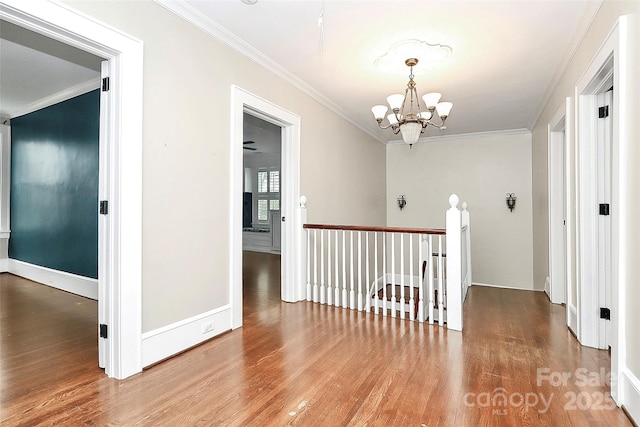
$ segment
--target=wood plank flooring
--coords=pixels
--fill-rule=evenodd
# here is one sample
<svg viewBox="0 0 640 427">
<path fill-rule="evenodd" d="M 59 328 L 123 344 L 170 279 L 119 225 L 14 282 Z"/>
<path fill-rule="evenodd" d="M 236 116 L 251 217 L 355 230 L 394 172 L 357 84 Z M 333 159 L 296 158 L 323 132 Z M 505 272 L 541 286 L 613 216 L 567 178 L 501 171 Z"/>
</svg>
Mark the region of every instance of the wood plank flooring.
<svg viewBox="0 0 640 427">
<path fill-rule="evenodd" d="M 564 307 L 551 305 L 543 293 L 472 286 L 465 307 L 464 334 L 433 326 L 303 302 L 292 304 L 280 302 L 279 256 L 246 252 L 244 262 L 244 327 L 216 338 L 121 382 L 107 378 L 97 366 L 96 302 L 5 274 L 0 275 L 0 419 L 1 425 L 246 426 L 494 426 L 632 425 L 619 408 L 606 409 L 607 403 L 598 399 L 610 390 L 604 382 L 591 378 L 595 385 L 583 384 L 575 372 L 593 375 L 610 368 L 609 353 L 579 346 L 563 324 Z M 565 384 L 538 383 L 538 369 L 547 369 L 552 379 L 564 372 L 572 374 Z"/>
</svg>

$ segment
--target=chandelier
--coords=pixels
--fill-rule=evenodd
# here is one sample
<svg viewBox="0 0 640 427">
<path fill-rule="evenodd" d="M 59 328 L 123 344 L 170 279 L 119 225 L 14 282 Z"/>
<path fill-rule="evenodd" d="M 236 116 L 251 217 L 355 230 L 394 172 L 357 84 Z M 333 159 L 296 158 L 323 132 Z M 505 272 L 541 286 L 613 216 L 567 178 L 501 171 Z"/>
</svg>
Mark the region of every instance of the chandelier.
<svg viewBox="0 0 640 427">
<path fill-rule="evenodd" d="M 394 94 L 387 97 L 387 101 L 393 113 L 387 116 L 388 124 L 383 126 L 383 121 L 388 110 L 386 105 L 376 105 L 371 109 L 376 120 L 381 129 L 391 128 L 394 134 L 401 133 L 404 142 L 412 146 L 429 125 L 444 131 L 446 130 L 445 122 L 453 106 L 452 102 L 440 102 L 441 93 L 427 93 L 423 98 L 426 110 L 422 111 L 414 80 L 413 68 L 419 61 L 415 58 L 409 58 L 404 62 L 410 69 L 409 81 L 404 96 L 400 94 Z M 431 122 L 435 111 L 438 116 L 441 124 Z"/>
</svg>

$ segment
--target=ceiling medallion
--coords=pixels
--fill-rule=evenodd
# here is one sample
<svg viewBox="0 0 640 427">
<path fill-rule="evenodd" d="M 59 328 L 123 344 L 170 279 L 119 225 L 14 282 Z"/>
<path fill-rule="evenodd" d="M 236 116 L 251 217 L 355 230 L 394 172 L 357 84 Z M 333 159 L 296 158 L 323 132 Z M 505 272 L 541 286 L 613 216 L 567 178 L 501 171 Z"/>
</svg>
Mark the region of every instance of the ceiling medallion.
<svg viewBox="0 0 640 427">
<path fill-rule="evenodd" d="M 452 53 L 452 47 L 440 44 L 432 44 L 415 39 L 401 41 L 394 44 L 381 56 L 374 61 L 375 68 L 379 71 L 387 73 L 398 73 L 403 72 L 404 68 L 401 64 L 408 58 L 417 58 L 419 65 L 414 66 L 413 72 L 416 74 L 421 74 L 429 70 L 435 69 L 445 63 Z"/>
<path fill-rule="evenodd" d="M 371 110 L 381 130 L 391 128 L 394 134 L 401 133 L 404 142 L 412 146 L 428 126 L 438 127 L 442 131 L 446 130 L 445 122 L 453 106 L 452 102 L 440 102 L 441 93 L 429 93 L 423 96 L 426 110 L 422 112 L 414 78 L 413 69 L 420 61 L 416 58 L 410 58 L 403 61 L 410 69 L 409 81 L 404 96 L 400 94 L 394 94 L 387 97 L 387 101 L 393 113 L 387 116 L 388 124 L 382 125 L 389 107 L 382 105 L 376 105 Z M 439 124 L 431 121 L 435 111 L 441 120 Z"/>
</svg>

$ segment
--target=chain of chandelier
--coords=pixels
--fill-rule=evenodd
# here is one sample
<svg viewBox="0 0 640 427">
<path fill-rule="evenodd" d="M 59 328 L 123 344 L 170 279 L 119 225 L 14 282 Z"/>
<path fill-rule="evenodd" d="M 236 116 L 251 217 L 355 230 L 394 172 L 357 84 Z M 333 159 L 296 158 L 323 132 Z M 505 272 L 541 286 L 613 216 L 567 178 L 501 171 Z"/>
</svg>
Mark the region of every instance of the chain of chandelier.
<svg viewBox="0 0 640 427">
<path fill-rule="evenodd" d="M 388 124 L 383 124 L 388 107 L 384 105 L 376 105 L 371 109 L 380 129 L 391 129 L 394 134 L 401 133 L 404 142 L 411 146 L 418 141 L 422 133 L 430 126 L 438 128 L 442 131 L 446 130 L 446 120 L 453 106 L 452 102 L 440 102 L 441 93 L 428 93 L 422 97 L 426 108 L 421 111 L 421 105 L 417 92 L 412 68 L 418 63 L 418 58 L 409 58 L 404 62 L 410 69 L 409 81 L 404 96 L 400 94 L 394 94 L 387 97 L 387 101 L 393 113 L 386 116 Z M 439 123 L 432 121 L 435 112 L 438 117 Z"/>
</svg>

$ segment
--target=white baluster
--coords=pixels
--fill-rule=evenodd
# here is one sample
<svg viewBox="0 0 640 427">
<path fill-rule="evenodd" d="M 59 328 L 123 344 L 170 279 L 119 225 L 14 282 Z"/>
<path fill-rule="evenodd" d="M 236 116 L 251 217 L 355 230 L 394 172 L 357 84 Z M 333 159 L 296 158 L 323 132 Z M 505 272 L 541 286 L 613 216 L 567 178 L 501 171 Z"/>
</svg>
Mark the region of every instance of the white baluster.
<svg viewBox="0 0 640 427">
<path fill-rule="evenodd" d="M 370 260 L 369 258 L 370 254 L 369 247 L 369 233 L 365 231 L 365 272 L 366 270 L 365 279 L 365 289 L 366 293 L 365 298 L 366 298 L 365 305 L 365 311 L 368 313 L 371 309 L 371 298 L 369 290 L 370 284 Z"/>
<path fill-rule="evenodd" d="M 400 315 L 401 319 L 405 319 L 405 279 L 404 275 L 405 271 L 404 246 L 404 233 L 400 233 L 400 259 L 401 257 L 400 264 L 401 283 L 400 290 L 400 305 L 399 303 L 400 311 Z"/>
<path fill-rule="evenodd" d="M 428 309 L 429 323 L 433 324 L 434 322 L 434 260 L 433 235 L 429 235 L 427 249 L 428 253 L 427 258 L 427 269 L 425 273 L 428 277 Z"/>
<path fill-rule="evenodd" d="M 317 303 L 318 301 L 318 276 L 317 247 L 317 229 L 314 229 L 314 234 L 313 232 L 314 238 L 314 272 L 313 295 L 313 301 Z"/>
<path fill-rule="evenodd" d="M 419 260 L 420 260 L 418 268 L 419 272 L 419 280 L 420 280 L 418 300 L 418 318 L 419 322 L 425 322 L 424 303 L 424 289 L 427 285 L 425 282 L 426 278 L 426 274 L 423 274 L 422 270 L 422 266 L 424 258 L 424 248 L 423 250 L 425 236 L 420 234 L 419 245 Z M 427 251 L 428 253 L 428 246 Z"/>
<path fill-rule="evenodd" d="M 327 304 L 332 305 L 333 296 L 332 291 L 332 273 L 331 269 L 332 259 L 331 234 L 331 230 L 328 230 L 327 235 L 327 294 Z"/>
<path fill-rule="evenodd" d="M 413 256 L 414 258 L 413 241 L 413 234 L 409 234 L 409 255 L 410 261 L 409 268 L 410 280 L 409 311 L 409 316 L 410 320 L 415 321 L 416 315 L 415 308 L 414 310 L 415 305 L 414 292 L 414 261 Z"/>
<path fill-rule="evenodd" d="M 342 308 L 348 308 L 347 291 L 347 279 L 346 274 L 347 270 L 346 263 L 346 232 L 342 231 L 342 261 L 343 271 L 342 294 Z"/>
<path fill-rule="evenodd" d="M 325 302 L 325 275 L 324 252 L 324 229 L 320 229 L 320 272 L 319 295 L 319 302 L 324 305 Z"/>
<path fill-rule="evenodd" d="M 387 270 L 386 255 L 387 251 L 386 244 L 388 233 L 384 232 L 382 233 L 383 239 L 383 259 L 382 263 L 383 273 L 383 283 L 382 281 L 383 289 L 383 297 L 382 301 L 383 315 L 387 316 L 388 301 L 387 298 L 387 278 L 386 274 Z"/>
<path fill-rule="evenodd" d="M 308 301 L 312 301 L 311 273 L 310 265 L 311 266 L 310 260 L 311 254 L 311 245 L 310 238 L 311 234 L 310 229 L 306 229 L 307 243 L 306 241 L 307 251 L 307 264 L 306 268 L 307 290 L 306 296 Z"/>
<path fill-rule="evenodd" d="M 379 308 L 378 285 L 379 274 L 378 263 L 378 254 L 379 256 L 378 247 L 378 232 L 374 232 L 374 252 L 375 256 L 374 265 L 374 278 L 375 282 L 374 289 L 374 302 L 375 314 L 378 315 L 379 313 Z"/>
<path fill-rule="evenodd" d="M 361 233 L 359 230 L 356 235 L 357 236 L 358 256 L 358 276 L 357 287 L 358 291 L 357 300 L 357 307 L 358 311 L 363 311 L 362 288 L 362 250 L 361 237 Z"/>
<path fill-rule="evenodd" d="M 391 233 L 391 269 L 392 269 L 391 273 L 392 281 L 391 279 L 392 284 L 391 289 L 391 316 L 396 318 L 396 309 L 397 305 L 396 294 L 396 288 L 395 290 L 396 285 L 395 268 L 396 264 L 395 253 L 395 233 Z"/>
<path fill-rule="evenodd" d="M 439 325 L 444 326 L 444 300 L 443 296 L 444 284 L 444 267 L 443 256 L 442 236 L 439 236 L 438 266 L 438 309 Z"/>
<path fill-rule="evenodd" d="M 349 308 L 353 310 L 355 309 L 355 293 L 354 272 L 354 254 L 355 250 L 354 245 L 354 232 L 350 230 L 350 271 L 349 304 Z"/>
<path fill-rule="evenodd" d="M 335 229 L 335 281 L 334 292 L 335 292 L 334 299 L 334 304 L 336 307 L 340 305 L 340 292 L 339 269 L 339 231 Z"/>
</svg>

